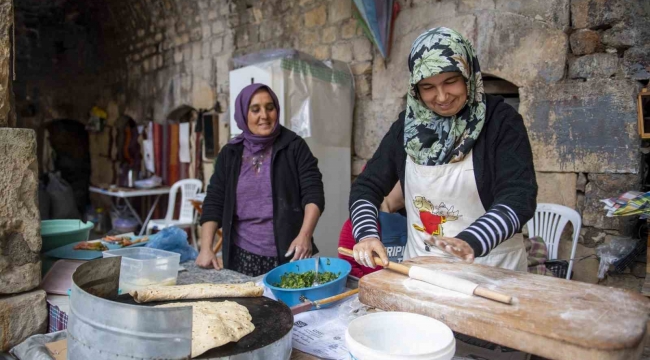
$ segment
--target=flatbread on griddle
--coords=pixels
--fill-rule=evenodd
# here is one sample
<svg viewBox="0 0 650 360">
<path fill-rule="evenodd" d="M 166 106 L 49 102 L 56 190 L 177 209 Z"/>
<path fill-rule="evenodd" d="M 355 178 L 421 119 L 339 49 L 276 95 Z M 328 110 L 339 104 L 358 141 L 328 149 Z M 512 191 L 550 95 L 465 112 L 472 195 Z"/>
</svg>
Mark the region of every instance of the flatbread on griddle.
<svg viewBox="0 0 650 360">
<path fill-rule="evenodd" d="M 224 345 L 230 342 L 236 342 L 253 331 L 255 327 L 251 321 L 252 317 L 246 307 L 235 302 L 229 301 L 218 302 L 201 301 L 197 302 L 173 303 L 155 306 L 162 308 L 192 306 L 193 310 L 192 314 L 192 336 L 191 357 L 196 357 L 211 349 Z"/>
<path fill-rule="evenodd" d="M 251 282 L 241 284 L 197 284 L 169 286 L 154 286 L 131 291 L 130 294 L 136 302 L 141 303 L 156 301 L 164 301 L 188 299 L 200 299 L 226 297 L 258 297 L 263 295 L 263 287 L 258 286 Z"/>
</svg>

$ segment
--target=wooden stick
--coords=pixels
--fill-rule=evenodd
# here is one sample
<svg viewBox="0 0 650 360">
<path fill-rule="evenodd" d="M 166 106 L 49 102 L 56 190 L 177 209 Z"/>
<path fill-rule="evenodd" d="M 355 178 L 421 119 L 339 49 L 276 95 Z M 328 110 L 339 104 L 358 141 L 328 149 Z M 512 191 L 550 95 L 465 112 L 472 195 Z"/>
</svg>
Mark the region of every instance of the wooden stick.
<svg viewBox="0 0 650 360">
<path fill-rule="evenodd" d="M 374 257 L 375 263 L 383 267 L 408 276 L 409 274 L 410 267 L 399 263 L 389 262 L 387 266 L 383 266 L 383 261 L 378 257 Z M 353 251 L 350 249 L 339 247 L 338 250 L 339 254 L 345 255 L 347 256 L 354 257 Z"/>
<path fill-rule="evenodd" d="M 220 238 L 215 245 L 213 249 L 213 251 L 216 255 L 217 254 L 221 247 L 224 239 Z"/>
<path fill-rule="evenodd" d="M 488 299 L 506 304 L 512 304 L 512 296 L 504 294 L 479 286 L 477 286 L 473 293 L 474 295 Z M 388 265 L 383 267 L 408 276 L 409 276 L 410 267 L 405 265 L 392 262 L 389 261 Z M 340 254 L 352 257 L 354 256 L 352 250 L 345 248 L 339 247 L 338 251 Z M 383 266 L 383 261 L 377 256 L 373 257 L 376 264 Z M 448 289 L 450 290 L 457 291 L 454 289 Z"/>
<path fill-rule="evenodd" d="M 474 295 L 489 299 L 506 304 L 512 304 L 512 296 L 500 293 L 483 287 L 479 285 L 474 291 Z"/>
<path fill-rule="evenodd" d="M 358 293 L 359 289 L 355 289 L 340 294 L 338 295 L 316 301 L 312 301 L 308 299 L 305 299 L 304 302 L 298 304 L 291 307 L 292 314 L 295 315 L 307 311 L 311 310 L 312 308 L 319 309 L 322 305 L 337 301 L 355 294 Z"/>
<path fill-rule="evenodd" d="M 342 299 L 353 295 L 359 292 L 359 291 L 358 287 L 357 289 L 350 290 L 341 294 L 327 298 L 315 301 L 314 302 L 314 306 L 318 306 L 322 305 L 341 300 Z"/>
<path fill-rule="evenodd" d="M 216 255 L 220 249 L 221 249 L 223 241 L 222 231 L 220 228 L 218 231 L 217 229 L 216 235 L 217 235 L 219 239 L 215 245 L 214 244 L 213 251 Z"/>
</svg>

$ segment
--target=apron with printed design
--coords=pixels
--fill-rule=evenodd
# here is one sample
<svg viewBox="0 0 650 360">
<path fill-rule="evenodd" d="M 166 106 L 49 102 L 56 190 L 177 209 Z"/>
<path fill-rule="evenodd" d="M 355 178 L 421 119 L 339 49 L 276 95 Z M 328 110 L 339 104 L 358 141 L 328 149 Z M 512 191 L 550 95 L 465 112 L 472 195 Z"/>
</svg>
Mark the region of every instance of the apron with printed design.
<svg viewBox="0 0 650 360">
<path fill-rule="evenodd" d="M 407 155 L 405 175 L 405 204 L 407 212 L 408 238 L 403 260 L 419 256 L 430 256 L 453 257 L 453 256 L 425 242 L 432 235 L 454 237 L 468 227 L 486 212 L 481 202 L 475 180 L 472 158 L 472 151 L 462 161 L 436 166 L 425 166 L 416 164 Z M 527 271 L 527 257 L 522 234 L 518 233 L 513 237 L 501 243 L 486 256 L 476 258 L 474 263 L 520 271 Z"/>
</svg>

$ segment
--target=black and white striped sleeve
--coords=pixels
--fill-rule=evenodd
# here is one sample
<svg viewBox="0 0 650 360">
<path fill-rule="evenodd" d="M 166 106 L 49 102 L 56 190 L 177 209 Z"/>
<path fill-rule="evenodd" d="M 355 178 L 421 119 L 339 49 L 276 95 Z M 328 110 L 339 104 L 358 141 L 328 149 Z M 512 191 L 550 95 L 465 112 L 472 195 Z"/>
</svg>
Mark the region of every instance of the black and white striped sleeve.
<svg viewBox="0 0 650 360">
<path fill-rule="evenodd" d="M 522 227 L 516 213 L 508 206 L 501 204 L 495 204 L 490 210 L 480 217 L 471 225 L 456 236 L 458 238 L 467 242 L 474 250 L 475 255 L 478 257 L 487 255 L 490 251 L 496 247 L 502 242 L 514 236 Z"/>
<path fill-rule="evenodd" d="M 352 204 L 350 213 L 354 239 L 358 242 L 369 237 L 375 237 L 379 238 L 378 217 L 378 209 L 371 202 L 361 199 Z"/>
</svg>

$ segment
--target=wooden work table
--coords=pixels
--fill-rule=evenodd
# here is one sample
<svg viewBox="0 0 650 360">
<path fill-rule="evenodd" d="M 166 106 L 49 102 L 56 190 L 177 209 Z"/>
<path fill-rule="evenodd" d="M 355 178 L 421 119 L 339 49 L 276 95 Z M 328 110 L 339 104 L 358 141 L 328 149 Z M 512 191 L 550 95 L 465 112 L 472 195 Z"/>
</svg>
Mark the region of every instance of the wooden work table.
<svg viewBox="0 0 650 360">
<path fill-rule="evenodd" d="M 416 265 L 471 281 L 514 297 L 513 305 L 506 305 L 474 296 L 461 294 L 411 279 L 403 275 L 386 270 L 367 275 L 360 282 L 360 299 L 362 303 L 388 311 L 404 311 L 423 314 L 442 321 L 455 331 L 522 351 L 552 359 L 638 359 L 643 349 L 650 309 L 650 300 L 636 293 L 592 284 L 465 263 L 451 259 L 435 257 L 420 257 L 404 262 L 405 265 Z"/>
</svg>

